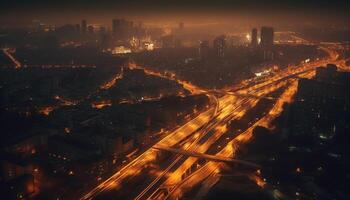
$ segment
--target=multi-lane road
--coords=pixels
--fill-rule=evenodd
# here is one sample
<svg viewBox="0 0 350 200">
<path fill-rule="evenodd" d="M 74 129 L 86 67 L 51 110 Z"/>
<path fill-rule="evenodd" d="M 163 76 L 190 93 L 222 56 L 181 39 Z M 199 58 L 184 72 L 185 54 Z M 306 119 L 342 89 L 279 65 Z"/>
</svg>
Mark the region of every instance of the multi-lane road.
<svg viewBox="0 0 350 200">
<path fill-rule="evenodd" d="M 228 89 L 217 91 L 207 91 L 184 81 L 179 80 L 173 75 L 169 74 L 165 75 L 145 68 L 146 73 L 171 79 L 178 82 L 193 93 L 205 93 L 210 97 L 212 104 L 207 110 L 163 138 L 116 173 L 85 194 L 81 199 L 104 199 L 108 197 L 114 199 L 119 197 L 130 199 L 176 199 L 181 197 L 185 192 L 190 191 L 192 187 L 201 184 L 197 197 L 201 197 L 218 181 L 221 163 L 212 161 L 204 161 L 200 158 L 181 154 L 166 155 L 159 147 L 176 148 L 182 151 L 195 152 L 202 154 L 211 151 L 220 158 L 234 158 L 235 152 L 241 143 L 250 139 L 254 128 L 258 125 L 271 127 L 271 121 L 283 111 L 283 103 L 291 101 L 296 91 L 298 78 L 311 78 L 315 73 L 315 67 L 331 63 L 338 64 L 343 71 L 348 69 L 344 60 L 340 60 L 338 54 L 334 51 L 325 47 L 321 47 L 328 52 L 329 58 L 321 59 L 296 66 L 291 66 L 267 77 L 245 81 L 233 89 Z M 260 100 L 271 94 L 275 94 L 273 104 L 269 110 L 260 117 L 249 123 L 249 127 L 242 132 L 228 133 L 227 124 L 232 120 L 239 120 L 248 112 L 257 105 Z M 221 97 L 216 97 L 213 93 L 222 93 Z"/>
<path fill-rule="evenodd" d="M 17 69 L 22 67 L 22 66 L 21 62 L 16 59 L 11 53 L 10 50 L 11 52 L 11 50 L 7 48 L 3 48 L 5 49 L 2 49 L 4 54 L 12 61 L 15 68 Z"/>
</svg>

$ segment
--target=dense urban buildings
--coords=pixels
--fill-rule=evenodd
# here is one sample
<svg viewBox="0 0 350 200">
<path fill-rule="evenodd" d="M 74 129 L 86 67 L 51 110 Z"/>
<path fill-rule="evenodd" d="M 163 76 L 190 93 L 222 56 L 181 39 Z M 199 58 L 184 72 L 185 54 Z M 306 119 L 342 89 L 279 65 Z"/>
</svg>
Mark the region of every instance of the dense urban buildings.
<svg viewBox="0 0 350 200">
<path fill-rule="evenodd" d="M 137 1 L 133 2 L 105 1 L 64 1 L 50 2 L 39 0 L 34 3 L 17 2 L 0 2 L 0 199 L 106 200 L 113 199 L 228 199 L 271 200 L 308 199 L 323 200 L 334 199 L 345 200 L 350 199 L 348 188 L 350 184 L 349 169 L 350 96 L 348 90 L 350 82 L 350 28 L 348 23 L 350 4 L 320 0 L 316 2 L 282 1 L 220 1 L 183 2 Z"/>
</svg>

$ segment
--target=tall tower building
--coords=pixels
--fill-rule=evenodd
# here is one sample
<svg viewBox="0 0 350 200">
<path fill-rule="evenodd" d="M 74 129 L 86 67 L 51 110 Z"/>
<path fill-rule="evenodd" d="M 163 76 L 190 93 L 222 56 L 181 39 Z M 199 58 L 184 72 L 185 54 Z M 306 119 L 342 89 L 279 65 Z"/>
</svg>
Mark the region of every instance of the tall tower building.
<svg viewBox="0 0 350 200">
<path fill-rule="evenodd" d="M 273 46 L 274 38 L 274 29 L 271 27 L 262 27 L 261 29 L 260 38 L 261 36 L 260 46 L 263 48 L 271 48 Z"/>
<path fill-rule="evenodd" d="M 220 36 L 214 39 L 213 44 L 214 49 L 215 53 L 216 56 L 219 57 L 224 57 L 225 53 L 226 43 L 226 39 L 224 35 L 223 35 L 221 36 Z"/>
<path fill-rule="evenodd" d="M 257 29 L 255 28 L 252 29 L 251 38 L 251 47 L 253 47 L 253 48 L 257 47 L 258 43 L 257 36 Z"/>
<path fill-rule="evenodd" d="M 87 21 L 86 20 L 82 20 L 81 25 L 81 32 L 84 34 L 86 34 L 87 30 Z"/>
<path fill-rule="evenodd" d="M 261 36 L 260 46 L 262 50 L 262 55 L 264 60 L 273 60 L 274 58 L 274 52 L 273 48 L 274 38 L 274 29 L 271 27 L 262 27 L 261 29 L 260 38 Z"/>
<path fill-rule="evenodd" d="M 208 57 L 210 53 L 209 42 L 205 40 L 204 41 L 200 41 L 199 46 L 199 55 L 201 59 L 207 58 Z"/>
</svg>

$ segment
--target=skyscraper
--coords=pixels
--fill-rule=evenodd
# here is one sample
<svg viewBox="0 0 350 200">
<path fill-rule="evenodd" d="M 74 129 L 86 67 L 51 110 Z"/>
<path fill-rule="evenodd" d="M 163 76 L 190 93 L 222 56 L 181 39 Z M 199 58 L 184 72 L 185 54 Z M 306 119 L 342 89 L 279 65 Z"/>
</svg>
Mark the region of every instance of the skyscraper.
<svg viewBox="0 0 350 200">
<path fill-rule="evenodd" d="M 214 49 L 215 53 L 216 56 L 219 57 L 224 57 L 225 53 L 226 43 L 226 39 L 224 35 L 223 35 L 221 36 L 220 36 L 214 39 L 213 44 Z"/>
<path fill-rule="evenodd" d="M 271 27 L 262 27 L 261 29 L 260 38 L 261 36 L 260 46 L 263 48 L 271 48 L 273 46 L 274 38 L 274 29 Z"/>
<path fill-rule="evenodd" d="M 257 47 L 258 43 L 257 36 L 257 29 L 255 28 L 252 29 L 251 38 L 251 47 L 253 47 L 253 48 Z"/>
<path fill-rule="evenodd" d="M 274 58 L 274 51 L 272 47 L 273 47 L 274 39 L 274 29 L 271 27 L 262 27 L 261 29 L 260 38 L 261 36 L 260 46 L 262 51 L 262 55 L 264 60 L 273 60 Z"/>
<path fill-rule="evenodd" d="M 199 55 L 201 59 L 207 58 L 209 55 L 210 51 L 209 46 L 209 42 L 205 40 L 206 41 L 200 41 L 199 46 Z"/>
<path fill-rule="evenodd" d="M 81 32 L 84 34 L 86 34 L 87 30 L 87 21 L 86 20 L 82 20 L 81 25 Z"/>
</svg>

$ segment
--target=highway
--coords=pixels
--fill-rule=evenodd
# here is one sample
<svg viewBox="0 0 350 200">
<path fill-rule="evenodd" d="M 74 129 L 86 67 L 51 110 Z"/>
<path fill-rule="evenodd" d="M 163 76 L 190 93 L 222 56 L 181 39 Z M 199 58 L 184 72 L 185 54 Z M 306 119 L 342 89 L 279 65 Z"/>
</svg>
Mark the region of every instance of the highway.
<svg viewBox="0 0 350 200">
<path fill-rule="evenodd" d="M 128 187 L 124 183 L 132 182 L 134 178 L 146 175 L 152 179 L 140 184 L 144 187 L 140 190 L 135 189 L 132 194 L 128 194 L 128 199 L 178 199 L 195 185 L 202 184 L 197 197 L 203 197 L 218 180 L 220 176 L 220 168 L 222 163 L 213 161 L 216 155 L 217 159 L 224 158 L 234 159 L 234 155 L 240 144 L 247 141 L 251 138 L 253 129 L 257 126 L 264 126 L 272 129 L 271 123 L 283 110 L 284 103 L 291 102 L 296 91 L 299 78 L 310 78 L 314 76 L 316 67 L 332 63 L 338 64 L 341 70 L 349 70 L 345 60 L 341 60 L 336 52 L 323 46 L 322 47 L 329 54 L 329 58 L 316 60 L 311 62 L 289 67 L 261 79 L 253 79 L 244 81 L 233 88 L 228 88 L 218 91 L 207 91 L 182 80 L 178 80 L 174 74 L 164 74 L 143 68 L 147 74 L 154 75 L 176 81 L 194 94 L 206 93 L 213 102 L 210 107 L 159 141 L 120 170 L 84 195 L 80 199 L 94 199 L 106 193 L 114 193 L 123 192 L 123 187 Z M 269 110 L 261 117 L 249 123 L 249 127 L 242 132 L 228 133 L 227 124 L 232 120 L 238 120 L 258 104 L 260 100 L 267 97 L 274 103 Z M 177 149 L 182 152 L 191 152 L 198 155 L 176 154 L 168 157 L 166 161 L 158 161 L 158 155 L 165 153 L 159 148 Z M 212 157 L 213 159 L 203 162 L 201 156 L 210 150 L 215 152 Z M 283 91 L 272 97 L 268 96 L 277 91 Z M 131 63 L 130 68 L 142 68 Z M 156 172 L 152 173 L 148 170 L 151 166 Z M 220 98 L 216 97 L 215 93 L 223 94 Z"/>
<path fill-rule="evenodd" d="M 172 185 L 165 190 L 164 187 L 159 187 L 163 189 L 157 193 L 155 192 L 150 199 L 175 199 L 180 198 L 183 193 L 189 190 L 194 186 L 201 183 L 201 187 L 198 198 L 203 197 L 210 188 L 218 179 L 221 163 L 209 161 L 205 165 L 200 167 L 193 173 L 189 176 L 180 180 L 173 179 L 163 185 Z M 254 128 L 259 125 L 271 128 L 271 121 L 277 117 L 283 110 L 282 106 L 286 102 L 290 102 L 297 88 L 297 80 L 293 79 L 289 86 L 280 97 L 268 114 L 256 122 L 249 128 L 245 131 L 226 144 L 224 148 L 216 154 L 219 157 L 225 157 L 229 156 L 234 157 L 235 150 L 239 147 L 239 144 L 250 139 Z M 271 80 L 262 83 L 262 85 L 268 82 L 273 82 L 277 79 L 293 78 L 296 74 L 300 78 L 309 78 L 313 77 L 315 73 L 313 69 L 316 66 L 324 65 L 328 63 L 344 63 L 344 61 L 337 61 L 338 56 L 335 54 L 331 54 L 330 59 L 322 61 L 322 63 L 318 62 L 308 65 L 302 66 L 302 70 L 287 70 L 292 72 L 290 73 L 284 73 L 284 77 L 279 75 L 273 78 L 268 78 Z M 349 70 L 348 66 L 343 65 L 342 70 Z M 256 85 L 251 88 L 259 87 Z M 249 89 L 251 93 L 253 91 Z"/>
<path fill-rule="evenodd" d="M 217 155 L 212 155 L 201 153 L 196 152 L 198 151 L 189 151 L 181 149 L 166 147 L 156 146 L 158 147 L 152 147 L 157 150 L 162 150 L 172 152 L 178 154 L 186 155 L 186 156 L 202 158 L 209 161 L 219 162 L 234 163 L 242 164 L 243 165 L 248 166 L 259 169 L 260 167 L 261 169 L 260 165 L 246 161 L 234 159 L 229 157 L 221 157 Z"/>
<path fill-rule="evenodd" d="M 13 63 L 15 68 L 17 69 L 22 67 L 22 64 L 11 54 L 10 49 L 6 48 L 5 48 L 3 49 L 2 49 L 4 53 Z"/>
</svg>

